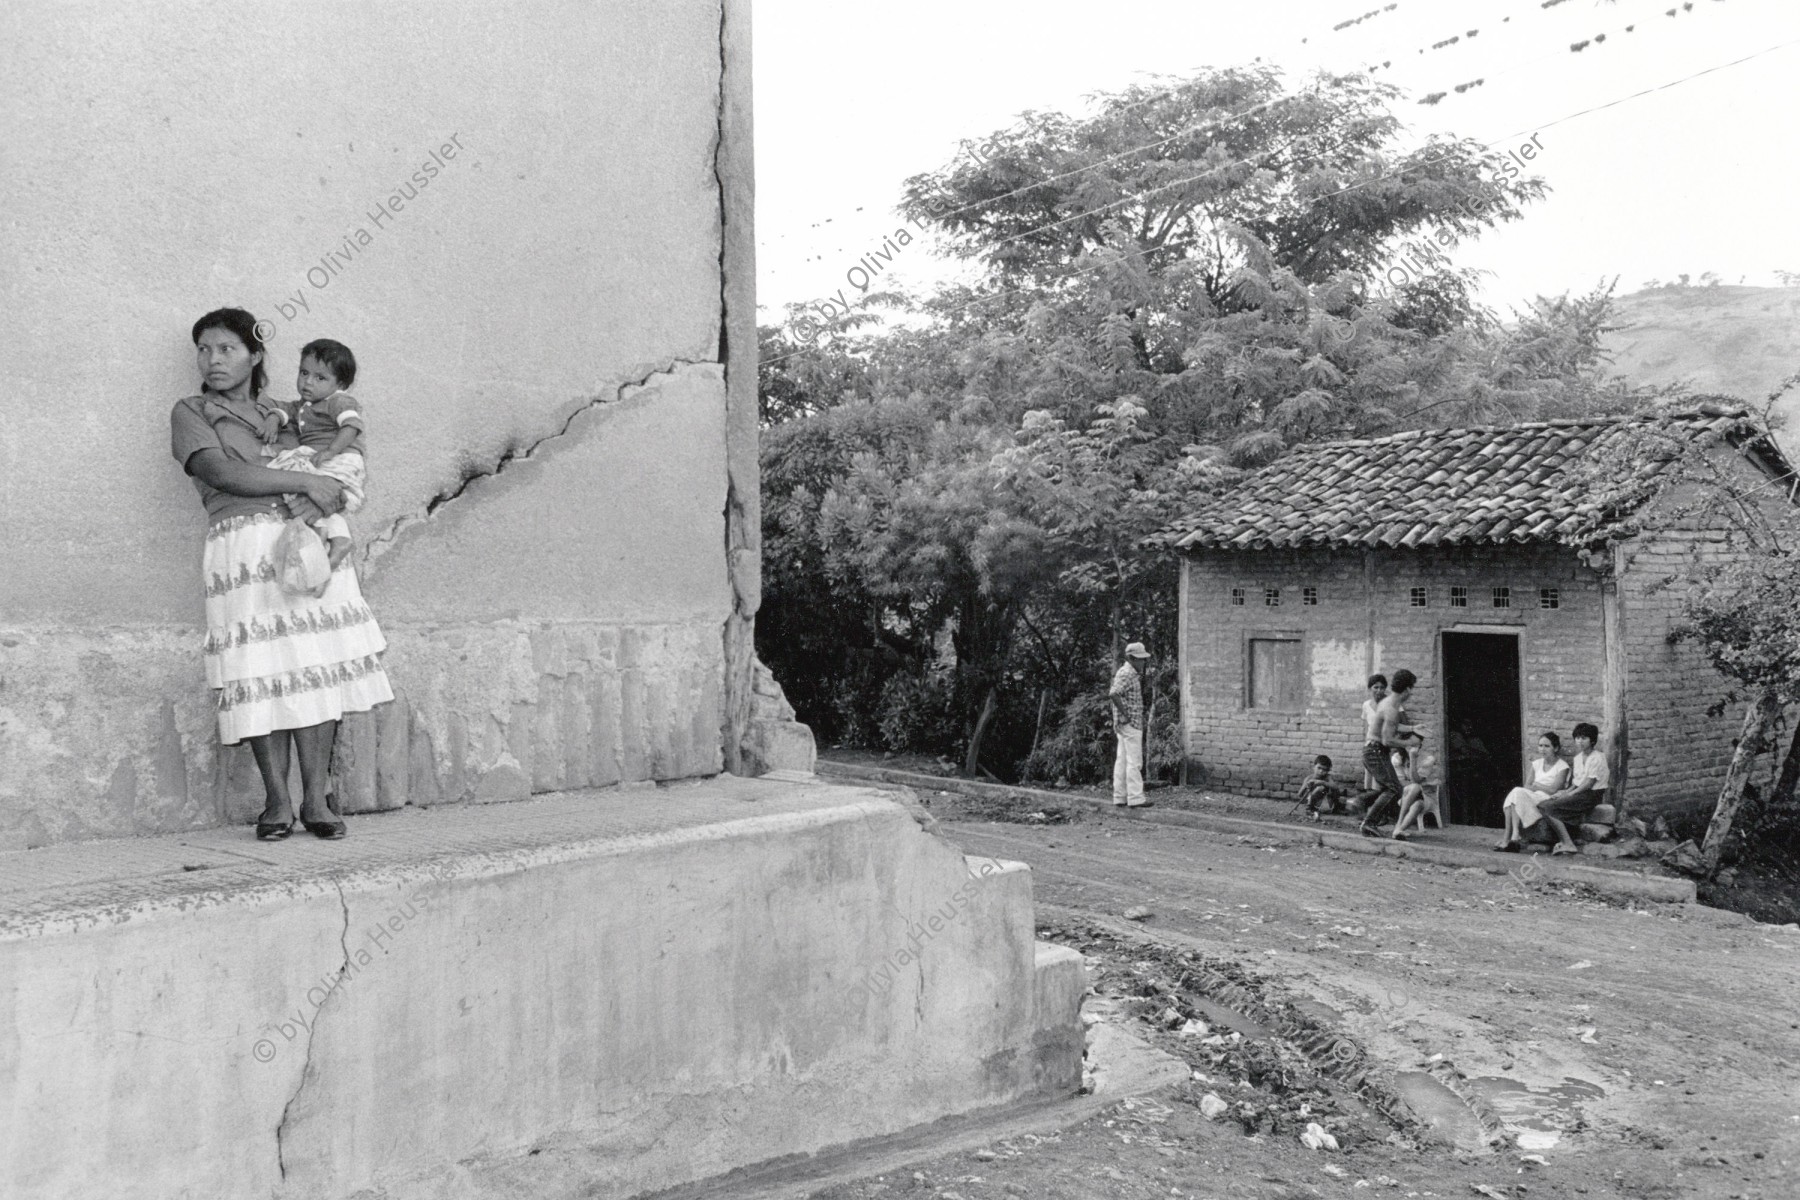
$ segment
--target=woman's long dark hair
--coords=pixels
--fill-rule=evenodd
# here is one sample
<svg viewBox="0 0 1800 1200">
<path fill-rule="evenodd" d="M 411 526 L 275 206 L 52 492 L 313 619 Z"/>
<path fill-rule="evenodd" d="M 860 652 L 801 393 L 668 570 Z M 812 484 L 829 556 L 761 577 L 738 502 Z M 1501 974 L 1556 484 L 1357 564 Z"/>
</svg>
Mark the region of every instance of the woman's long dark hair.
<svg viewBox="0 0 1800 1200">
<path fill-rule="evenodd" d="M 194 324 L 191 336 L 196 345 L 201 334 L 212 329 L 221 329 L 236 335 L 251 353 L 261 353 L 265 356 L 253 366 L 250 380 L 253 395 L 264 391 L 267 378 L 265 369 L 266 348 L 256 332 L 257 322 L 252 314 L 240 308 L 221 308 L 205 314 Z"/>
<path fill-rule="evenodd" d="M 1559 735 L 1552 731 L 1545 731 L 1539 736 L 1550 741 L 1552 745 L 1554 754 L 1560 755 L 1561 743 Z"/>
</svg>

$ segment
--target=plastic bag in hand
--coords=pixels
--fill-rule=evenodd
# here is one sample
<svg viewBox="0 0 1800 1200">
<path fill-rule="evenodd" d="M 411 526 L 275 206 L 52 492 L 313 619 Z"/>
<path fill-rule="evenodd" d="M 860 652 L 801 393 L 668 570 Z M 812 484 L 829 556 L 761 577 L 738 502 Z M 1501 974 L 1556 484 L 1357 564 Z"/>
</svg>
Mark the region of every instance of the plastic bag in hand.
<svg viewBox="0 0 1800 1200">
<path fill-rule="evenodd" d="M 280 586 L 290 594 L 320 595 L 329 581 L 331 570 L 327 549 L 319 535 L 301 519 L 291 519 L 286 522 L 274 548 L 274 559 Z"/>
</svg>

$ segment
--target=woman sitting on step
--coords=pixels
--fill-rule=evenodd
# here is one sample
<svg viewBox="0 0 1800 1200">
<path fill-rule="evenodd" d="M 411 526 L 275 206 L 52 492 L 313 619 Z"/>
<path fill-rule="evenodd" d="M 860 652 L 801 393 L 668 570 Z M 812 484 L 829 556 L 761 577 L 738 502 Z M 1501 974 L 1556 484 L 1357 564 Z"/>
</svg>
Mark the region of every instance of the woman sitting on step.
<svg viewBox="0 0 1800 1200">
<path fill-rule="evenodd" d="M 1537 741 L 1538 758 L 1533 761 L 1527 786 L 1511 789 L 1502 804 L 1506 823 L 1504 839 L 1494 847 L 1497 851 L 1519 852 L 1524 831 L 1537 823 L 1543 817 L 1540 806 L 1567 786 L 1571 765 L 1560 757 L 1561 742 L 1557 733 L 1545 731 Z"/>
</svg>

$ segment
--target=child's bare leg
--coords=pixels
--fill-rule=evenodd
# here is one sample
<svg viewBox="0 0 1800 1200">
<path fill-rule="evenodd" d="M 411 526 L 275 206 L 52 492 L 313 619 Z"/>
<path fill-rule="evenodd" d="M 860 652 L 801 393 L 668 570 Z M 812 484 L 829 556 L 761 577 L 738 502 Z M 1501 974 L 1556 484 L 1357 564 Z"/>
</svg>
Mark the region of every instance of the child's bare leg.
<svg viewBox="0 0 1800 1200">
<path fill-rule="evenodd" d="M 1545 813 L 1544 818 L 1558 838 L 1559 846 L 1569 852 L 1576 852 L 1577 848 L 1573 842 L 1566 825 L 1560 819 Z"/>
<path fill-rule="evenodd" d="M 1398 820 L 1391 836 L 1396 840 L 1400 840 L 1416 816 L 1421 806 L 1417 800 L 1409 797 L 1405 802 Z"/>
<path fill-rule="evenodd" d="M 1407 827 L 1414 819 L 1422 807 L 1422 791 L 1416 784 L 1407 784 L 1403 790 L 1399 805 L 1399 816 L 1392 835 L 1397 838 L 1404 833 Z"/>
<path fill-rule="evenodd" d="M 335 573 L 352 551 L 353 545 L 347 521 L 341 514 L 333 514 L 322 518 L 314 524 L 314 528 L 326 543 L 331 570 Z"/>
</svg>

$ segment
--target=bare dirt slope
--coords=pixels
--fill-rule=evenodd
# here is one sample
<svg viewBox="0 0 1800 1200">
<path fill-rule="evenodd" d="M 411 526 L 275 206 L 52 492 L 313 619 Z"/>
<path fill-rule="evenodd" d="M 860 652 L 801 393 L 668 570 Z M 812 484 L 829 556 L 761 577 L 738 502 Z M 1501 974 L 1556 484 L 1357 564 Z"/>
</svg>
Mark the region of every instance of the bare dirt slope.
<svg viewBox="0 0 1800 1200">
<path fill-rule="evenodd" d="M 1657 385 L 1686 382 L 1699 391 L 1729 394 L 1757 407 L 1783 378 L 1800 370 L 1800 289 L 1715 286 L 1657 288 L 1620 297 L 1615 302 L 1620 329 L 1607 336 L 1604 347 L 1614 356 L 1614 369 L 1634 381 Z M 1800 395 L 1789 393 L 1782 408 L 1790 418 L 1781 443 L 1792 457 L 1800 444 Z"/>
<path fill-rule="evenodd" d="M 1042 935 L 1073 942 L 1090 955 L 1103 1006 L 1206 1077 L 1158 1096 L 1155 1109 L 1121 1107 L 1046 1139 L 1014 1140 L 816 1193 L 837 1200 L 916 1195 L 942 1198 L 1423 1196 L 1750 1197 L 1778 1200 L 1800 1195 L 1800 932 L 1703 907 L 1607 902 L 1518 873 L 1503 876 L 1310 849 L 1109 817 L 1058 827 L 958 820 L 958 799 L 941 793 L 924 797 L 967 851 L 1023 860 L 1033 866 Z M 1192 988 L 1226 998 L 1245 991 L 1334 1032 L 1324 1061 L 1264 1053 L 1156 1027 L 1169 1006 L 1210 1020 L 1215 1038 L 1238 1020 Z M 1355 1067 L 1356 1095 L 1310 1072 L 1343 1052 Z M 1302 1147 L 1295 1131 L 1314 1118 L 1342 1140 L 1336 1153 Z M 1381 1095 L 1401 1094 L 1434 1128 L 1385 1119 Z M 1209 1091 L 1233 1107 L 1207 1121 L 1198 1106 Z M 1121 914 L 1141 904 L 1154 915 L 1134 924 Z"/>
</svg>

